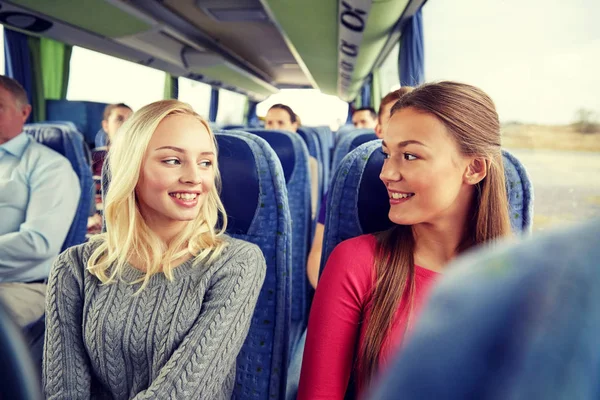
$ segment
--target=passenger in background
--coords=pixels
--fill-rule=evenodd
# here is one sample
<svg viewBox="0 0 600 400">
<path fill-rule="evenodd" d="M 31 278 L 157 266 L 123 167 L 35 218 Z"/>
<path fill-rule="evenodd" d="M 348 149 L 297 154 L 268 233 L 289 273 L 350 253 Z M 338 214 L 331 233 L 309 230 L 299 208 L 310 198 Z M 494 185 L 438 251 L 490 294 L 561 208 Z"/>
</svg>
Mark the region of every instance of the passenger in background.
<svg viewBox="0 0 600 400">
<path fill-rule="evenodd" d="M 95 179 L 95 199 L 91 216 L 88 220 L 88 234 L 94 234 L 99 233 L 102 225 L 102 219 L 100 214 L 96 212 L 96 206 L 101 200 L 101 184 L 100 179 L 106 155 L 111 142 L 114 141 L 117 132 L 122 125 L 133 113 L 132 109 L 124 103 L 112 104 L 106 106 L 103 115 L 102 128 L 96 136 L 96 147 L 92 154 L 92 172 Z M 99 144 L 104 147 L 98 146 Z"/>
<path fill-rule="evenodd" d="M 312 245 L 307 262 L 307 273 L 309 281 L 314 288 L 316 288 L 319 276 L 324 234 L 324 229 L 326 210 L 327 194 L 325 194 L 322 199 L 314 237 Z M 390 116 L 390 111 L 393 105 L 404 95 L 411 92 L 414 88 L 406 86 L 387 94 L 381 101 L 377 123 L 375 130 L 376 135 L 380 138 L 382 138 L 383 127 L 388 123 Z"/>
<path fill-rule="evenodd" d="M 378 115 L 377 124 L 375 128 L 375 132 L 377 136 L 381 139 L 383 139 L 383 132 L 384 128 L 389 121 L 390 117 L 390 112 L 393 106 L 401 97 L 410 92 L 414 90 L 414 88 L 409 86 L 405 86 L 398 89 L 387 94 L 381 101 Z"/>
<path fill-rule="evenodd" d="M 284 130 L 292 132 L 296 132 L 299 126 L 298 117 L 289 106 L 282 104 L 274 104 L 268 111 L 265 120 L 265 128 L 272 130 Z"/>
<path fill-rule="evenodd" d="M 17 81 L 5 76 L 0 76 L 0 300 L 5 303 L 19 325 L 23 327 L 39 319 L 44 314 L 46 282 L 52 263 L 60 251 L 75 215 L 80 197 L 80 182 L 70 163 L 66 158 L 38 142 L 22 131 L 31 110 L 25 90 Z"/>
<path fill-rule="evenodd" d="M 356 109 L 352 115 L 352 122 L 356 128 L 360 128 L 375 129 L 377 122 L 377 114 L 373 108 L 369 107 L 363 107 L 363 108 Z"/>
<path fill-rule="evenodd" d="M 382 151 L 386 158 L 380 176 L 388 191 L 390 204 L 389 219 L 397 225 L 387 231 L 349 239 L 337 246 L 330 256 L 318 285 L 311 309 L 299 388 L 298 399 L 342 399 L 347 392 L 360 394 L 368 387 L 374 374 L 385 367 L 389 356 L 397 350 L 427 297 L 430 288 L 444 270 L 446 264 L 460 254 L 476 246 L 510 234 L 510 226 L 502 157 L 498 116 L 493 102 L 484 92 L 472 86 L 451 82 L 442 82 L 421 86 L 403 97 L 392 107 L 390 121 L 384 132 Z M 348 386 L 352 376 L 355 384 Z"/>
<path fill-rule="evenodd" d="M 109 166 L 112 178 L 105 200 L 106 233 L 94 236 L 88 243 L 71 248 L 60 255 L 53 267 L 49 280 L 43 376 L 45 394 L 47 399 L 72 399 L 86 397 L 120 399 L 230 399 L 236 372 L 236 359 L 248 332 L 253 312 L 266 272 L 265 260 L 259 248 L 255 245 L 226 236 L 227 216 L 218 194 L 219 176 L 215 138 L 208 124 L 186 104 L 175 100 L 164 100 L 144 106 L 126 122 L 110 149 Z"/>
<path fill-rule="evenodd" d="M 110 104 L 106 106 L 103 113 L 102 128 L 97 134 L 95 141 L 96 148 L 106 147 L 110 145 L 110 141 L 114 139 L 116 133 L 123 123 L 133 114 L 133 110 L 127 105 L 123 103 L 116 104 Z"/>
<path fill-rule="evenodd" d="M 300 119 L 289 106 L 282 104 L 275 104 L 268 110 L 265 120 L 265 128 L 268 130 L 283 130 L 296 133 L 300 125 Z M 312 218 L 316 217 L 319 184 L 318 179 L 318 172 L 319 168 L 318 161 L 315 157 L 309 156 L 309 164 L 311 180 L 311 210 Z"/>
</svg>

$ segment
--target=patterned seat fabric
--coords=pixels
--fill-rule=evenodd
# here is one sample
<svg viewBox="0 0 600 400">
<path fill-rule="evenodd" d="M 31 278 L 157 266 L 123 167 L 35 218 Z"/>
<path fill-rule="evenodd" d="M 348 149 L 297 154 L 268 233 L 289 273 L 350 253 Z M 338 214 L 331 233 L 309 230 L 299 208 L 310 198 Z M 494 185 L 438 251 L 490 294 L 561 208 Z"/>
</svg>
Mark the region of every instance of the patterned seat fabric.
<svg viewBox="0 0 600 400">
<path fill-rule="evenodd" d="M 245 131 L 266 140 L 274 150 L 282 165 L 288 193 L 288 201 L 292 223 L 292 301 L 290 345 L 293 348 L 306 324 L 308 317 L 308 283 L 306 273 L 306 264 L 309 247 L 311 220 L 310 197 L 310 182 L 308 158 L 308 151 L 305 143 L 298 135 L 284 131 L 257 129 L 250 129 Z"/>
<path fill-rule="evenodd" d="M 332 169 L 334 175 L 341 162 L 344 157 L 359 145 L 370 140 L 376 140 L 377 138 L 373 129 L 355 129 L 345 133 L 338 141 L 333 152 Z"/>
<path fill-rule="evenodd" d="M 373 396 L 367 398 L 386 400 L 398 398 L 397 393 L 412 399 L 597 399 L 600 395 L 597 374 L 600 357 L 598 338 L 600 334 L 600 269 L 597 261 L 600 257 L 600 219 L 580 225 L 529 238 L 520 242 L 477 251 L 458 260 L 451 266 L 432 294 L 403 350 L 391 365 Z"/>
<path fill-rule="evenodd" d="M 62 251 L 72 246 L 85 242 L 85 238 L 87 230 L 87 221 L 92 203 L 93 199 L 92 193 L 93 189 L 93 182 L 90 167 L 87 161 L 86 152 L 86 146 L 82 135 L 65 124 L 41 123 L 29 124 L 24 126 L 24 132 L 32 136 L 36 141 L 45 145 L 64 156 L 69 160 L 80 181 L 81 195 L 75 216 L 61 250 Z"/>
</svg>

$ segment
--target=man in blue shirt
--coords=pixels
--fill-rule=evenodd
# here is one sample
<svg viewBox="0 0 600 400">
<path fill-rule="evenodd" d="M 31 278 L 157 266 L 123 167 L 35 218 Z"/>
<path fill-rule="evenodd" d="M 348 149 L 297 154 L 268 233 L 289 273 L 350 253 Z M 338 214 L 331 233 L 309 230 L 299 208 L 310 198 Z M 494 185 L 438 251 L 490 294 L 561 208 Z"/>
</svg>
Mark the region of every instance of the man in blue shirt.
<svg viewBox="0 0 600 400">
<path fill-rule="evenodd" d="M 67 159 L 44 145 L 38 143 L 31 137 L 23 132 L 23 126 L 31 111 L 25 91 L 19 83 L 5 76 L 0 76 L 0 301 L 4 302 L 20 325 L 24 326 L 40 318 L 44 312 L 46 286 L 44 282 L 48 275 L 53 261 L 60 251 L 74 217 L 80 197 L 80 187 L 78 178 Z"/>
</svg>

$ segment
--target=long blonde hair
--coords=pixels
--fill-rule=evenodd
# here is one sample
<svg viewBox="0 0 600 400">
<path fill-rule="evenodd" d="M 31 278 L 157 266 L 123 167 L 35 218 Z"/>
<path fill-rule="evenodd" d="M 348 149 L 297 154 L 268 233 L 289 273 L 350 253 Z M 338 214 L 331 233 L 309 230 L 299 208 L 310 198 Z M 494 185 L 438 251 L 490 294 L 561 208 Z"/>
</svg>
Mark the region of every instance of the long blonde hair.
<svg viewBox="0 0 600 400">
<path fill-rule="evenodd" d="M 487 174 L 483 180 L 477 184 L 469 218 L 465 223 L 465 234 L 456 252 L 460 253 L 474 246 L 510 234 L 510 223 L 501 148 L 501 140 L 498 116 L 493 101 L 482 90 L 469 85 L 453 82 L 441 82 L 424 85 L 401 97 L 391 110 L 392 115 L 402 109 L 410 107 L 437 117 L 445 126 L 458 145 L 462 155 L 482 157 L 486 159 Z M 365 333 L 365 339 L 360 350 L 361 356 L 357 369 L 360 381 L 366 384 L 377 370 L 381 348 L 390 330 L 393 320 L 404 295 L 408 301 L 399 312 L 410 316 L 414 291 L 414 254 L 415 242 L 411 226 L 397 225 L 387 231 L 377 234 L 375 261 L 376 281 L 367 306 L 371 312 Z"/>
<path fill-rule="evenodd" d="M 92 237 L 91 241 L 99 243 L 88 260 L 87 269 L 106 285 L 120 278 L 127 262 L 134 259 L 145 267 L 145 275 L 133 283 L 143 282 L 140 290 L 146 287 L 152 275 L 163 272 L 169 280 L 173 279 L 174 262 L 187 255 L 195 256 L 194 264 L 211 262 L 220 255 L 225 245 L 223 237 L 227 224 L 227 216 L 219 196 L 220 178 L 216 154 L 217 149 L 215 137 L 207 122 L 187 104 L 176 100 L 163 100 L 145 106 L 135 113 L 121 127 L 110 149 L 107 159 L 111 180 L 109 188 L 104 201 L 105 233 Z M 166 118 L 174 115 L 187 115 L 195 117 L 203 124 L 212 140 L 215 150 L 215 158 L 213 164 L 215 183 L 203 203 L 196 219 L 188 223 L 167 245 L 146 224 L 138 208 L 135 191 L 144 157 L 149 143 L 160 122 Z"/>
</svg>

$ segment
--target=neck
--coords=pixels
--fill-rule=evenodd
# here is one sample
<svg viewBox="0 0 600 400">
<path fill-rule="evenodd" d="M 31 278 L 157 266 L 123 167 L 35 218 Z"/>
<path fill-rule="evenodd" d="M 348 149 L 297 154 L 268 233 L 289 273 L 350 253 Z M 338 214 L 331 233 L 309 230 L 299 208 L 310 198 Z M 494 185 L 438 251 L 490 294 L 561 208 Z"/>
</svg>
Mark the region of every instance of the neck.
<svg viewBox="0 0 600 400">
<path fill-rule="evenodd" d="M 459 248 L 465 236 L 466 224 L 467 219 L 471 211 L 471 204 L 472 196 L 464 196 L 467 198 L 460 202 L 461 206 L 456 208 L 448 215 L 431 222 L 426 222 L 414 225 L 412 229 L 415 240 L 415 260 L 416 264 L 426 268 L 439 271 L 450 261 L 458 255 Z"/>
</svg>

